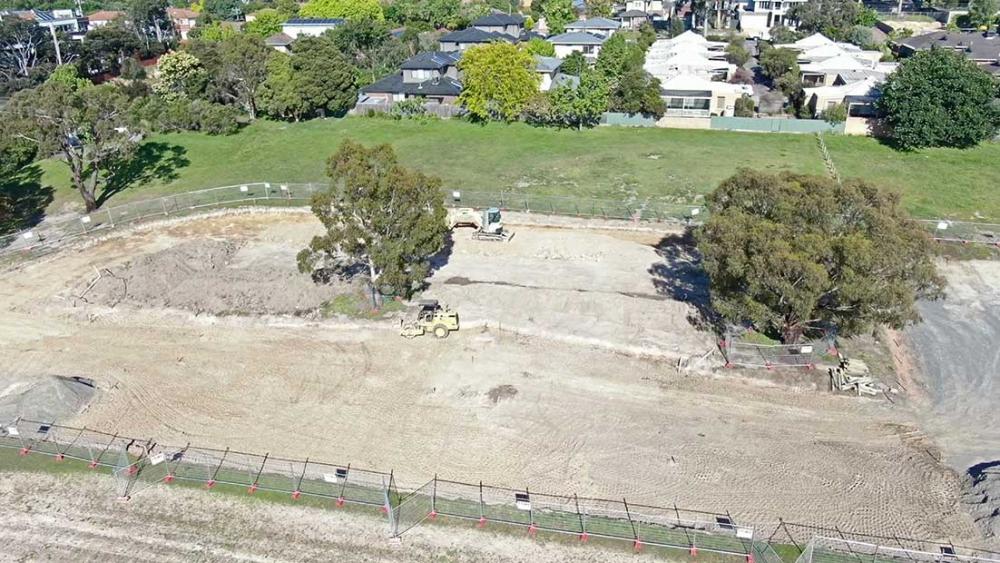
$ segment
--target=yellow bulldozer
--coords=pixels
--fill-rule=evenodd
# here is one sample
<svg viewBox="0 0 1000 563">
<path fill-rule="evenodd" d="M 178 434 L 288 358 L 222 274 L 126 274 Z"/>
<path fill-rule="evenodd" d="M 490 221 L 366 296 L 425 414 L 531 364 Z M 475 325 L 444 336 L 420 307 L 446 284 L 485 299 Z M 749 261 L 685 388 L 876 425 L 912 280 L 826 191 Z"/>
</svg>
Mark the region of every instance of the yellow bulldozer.
<svg viewBox="0 0 1000 563">
<path fill-rule="evenodd" d="M 437 300 L 420 300 L 412 311 L 405 318 L 401 319 L 400 328 L 400 335 L 406 338 L 412 338 L 430 333 L 440 339 L 447 338 L 450 332 L 459 330 L 459 320 L 458 313 L 441 306 Z"/>
</svg>

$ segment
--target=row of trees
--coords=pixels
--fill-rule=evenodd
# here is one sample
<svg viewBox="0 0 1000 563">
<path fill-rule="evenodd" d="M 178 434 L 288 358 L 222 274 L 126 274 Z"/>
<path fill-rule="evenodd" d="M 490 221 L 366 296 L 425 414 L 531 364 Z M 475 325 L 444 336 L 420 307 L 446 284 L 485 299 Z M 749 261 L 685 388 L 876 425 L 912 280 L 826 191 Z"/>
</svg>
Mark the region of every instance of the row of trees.
<svg viewBox="0 0 1000 563">
<path fill-rule="evenodd" d="M 511 121 L 521 118 L 530 123 L 581 128 L 596 124 L 602 113 L 608 111 L 661 117 L 665 111 L 658 80 L 648 75 L 642 68 L 646 51 L 655 39 L 655 33 L 647 28 L 632 42 L 623 34 L 615 34 L 605 42 L 593 68 L 578 52 L 566 58 L 560 68 L 560 72 L 576 77 L 545 92 L 538 92 L 538 74 L 534 72 L 533 54 L 546 54 L 545 42 L 529 43 L 524 47 L 498 43 L 472 48 L 465 53 L 460 63 L 464 88 L 459 100 L 474 119 L 483 120 Z"/>
</svg>

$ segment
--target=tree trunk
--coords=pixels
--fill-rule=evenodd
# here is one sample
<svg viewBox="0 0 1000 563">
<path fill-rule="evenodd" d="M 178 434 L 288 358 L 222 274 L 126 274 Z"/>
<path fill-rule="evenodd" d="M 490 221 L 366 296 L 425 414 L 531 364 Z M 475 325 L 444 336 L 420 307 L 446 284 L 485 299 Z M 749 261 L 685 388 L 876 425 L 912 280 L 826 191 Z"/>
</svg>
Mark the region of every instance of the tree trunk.
<svg viewBox="0 0 1000 563">
<path fill-rule="evenodd" d="M 95 191 L 91 187 L 86 186 L 85 182 L 81 182 L 78 186 L 79 191 L 85 204 L 85 209 L 87 213 L 91 213 L 97 209 L 97 205 Z"/>
<path fill-rule="evenodd" d="M 379 276 L 373 263 L 369 260 L 368 264 L 370 276 L 370 287 L 372 303 L 372 309 L 377 310 L 380 305 L 379 295 L 377 289 L 377 281 Z"/>
<path fill-rule="evenodd" d="M 161 43 L 162 43 L 162 32 L 160 27 L 158 18 L 154 18 L 154 25 L 156 33 L 157 41 Z"/>
<path fill-rule="evenodd" d="M 58 39 L 53 25 L 50 25 L 49 28 L 53 42 L 57 60 L 57 65 L 61 65 L 63 64 L 61 55 L 61 51 Z"/>
<path fill-rule="evenodd" d="M 783 344 L 796 344 L 802 336 L 804 331 L 802 326 L 797 321 L 786 319 L 784 324 L 782 327 L 782 338 Z"/>
</svg>

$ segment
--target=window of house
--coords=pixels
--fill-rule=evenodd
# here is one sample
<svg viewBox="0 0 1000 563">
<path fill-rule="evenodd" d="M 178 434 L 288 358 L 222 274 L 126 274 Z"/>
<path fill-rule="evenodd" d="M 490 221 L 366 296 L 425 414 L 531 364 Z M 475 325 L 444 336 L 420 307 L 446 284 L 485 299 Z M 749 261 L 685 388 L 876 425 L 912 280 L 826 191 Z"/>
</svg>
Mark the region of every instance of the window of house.
<svg viewBox="0 0 1000 563">
<path fill-rule="evenodd" d="M 718 110 L 724 110 L 726 106 L 725 100 L 725 96 L 718 96 L 716 99 L 716 105 Z"/>
<path fill-rule="evenodd" d="M 831 101 L 827 101 L 826 108 L 828 110 L 830 110 L 834 108 L 837 104 L 838 103 L 834 100 L 829 100 Z"/>
</svg>

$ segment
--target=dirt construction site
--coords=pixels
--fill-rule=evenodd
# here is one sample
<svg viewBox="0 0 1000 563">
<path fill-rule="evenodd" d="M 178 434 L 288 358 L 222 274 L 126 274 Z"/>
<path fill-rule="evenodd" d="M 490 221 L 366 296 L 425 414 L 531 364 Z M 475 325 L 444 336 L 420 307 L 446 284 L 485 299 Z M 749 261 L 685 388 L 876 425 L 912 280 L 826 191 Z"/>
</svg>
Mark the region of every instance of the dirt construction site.
<svg viewBox="0 0 1000 563">
<path fill-rule="evenodd" d="M 921 432 L 919 416 L 906 402 L 833 395 L 825 391 L 826 373 L 813 373 L 813 384 L 792 385 L 722 369 L 713 334 L 698 328 L 698 305 L 705 291 L 675 233 L 579 223 L 543 226 L 524 217 L 510 242 L 475 241 L 459 228 L 435 266 L 423 298 L 435 298 L 459 312 L 463 328 L 446 339 L 399 337 L 397 316 L 371 320 L 324 313 L 324 306 L 340 294 L 363 292 L 364 282 L 345 275 L 318 280 L 297 271 L 295 255 L 321 227 L 310 214 L 260 212 L 185 219 L 144 227 L 64 250 L 0 276 L 0 407 L 39 385 L 86 381 L 88 392 L 66 391 L 72 400 L 43 405 L 44 415 L 63 424 L 157 438 L 161 442 L 224 448 L 327 461 L 394 472 L 410 483 L 434 477 L 503 486 L 725 512 L 741 521 L 763 525 L 783 520 L 878 534 L 976 543 L 982 535 L 961 505 L 961 478 L 943 463 L 933 441 Z"/>
</svg>

